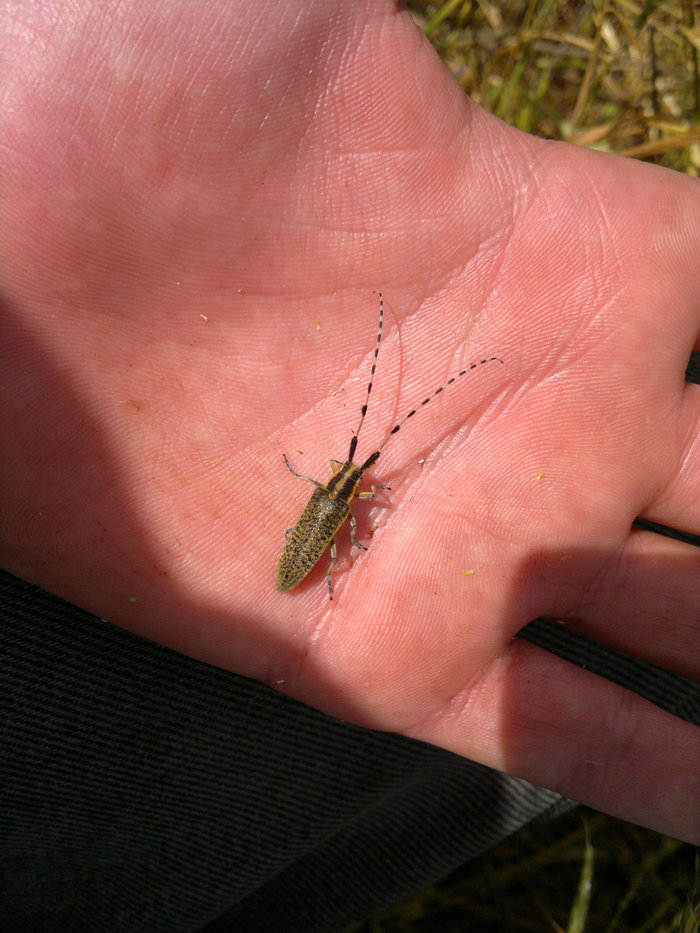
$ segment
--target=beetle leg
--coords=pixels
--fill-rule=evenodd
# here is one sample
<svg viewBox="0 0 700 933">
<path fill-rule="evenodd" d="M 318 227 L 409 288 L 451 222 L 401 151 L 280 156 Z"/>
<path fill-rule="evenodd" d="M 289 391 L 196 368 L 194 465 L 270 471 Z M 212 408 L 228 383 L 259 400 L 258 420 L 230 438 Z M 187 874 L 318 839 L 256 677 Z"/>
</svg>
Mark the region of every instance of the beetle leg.
<svg viewBox="0 0 700 933">
<path fill-rule="evenodd" d="M 331 559 L 327 575 L 327 582 L 329 593 L 329 598 L 333 600 L 332 572 L 336 561 L 337 552 L 335 539 L 333 539 L 330 544 Z"/>
<path fill-rule="evenodd" d="M 317 487 L 321 487 L 323 484 L 311 478 L 304 475 L 298 473 L 294 469 L 290 464 L 285 454 L 283 454 L 284 463 L 287 468 L 295 477 L 304 479 L 312 483 Z"/>
<path fill-rule="evenodd" d="M 352 545 L 358 548 L 362 549 L 367 550 L 368 548 L 356 540 L 355 536 L 356 524 L 356 520 L 354 516 L 350 510 L 349 516 L 350 528 L 350 533 Z"/>
<path fill-rule="evenodd" d="M 373 498 L 377 489 L 382 489 L 391 490 L 390 486 L 383 484 L 373 484 L 369 491 L 359 492 L 356 494 L 356 498 L 363 499 L 369 499 Z"/>
</svg>

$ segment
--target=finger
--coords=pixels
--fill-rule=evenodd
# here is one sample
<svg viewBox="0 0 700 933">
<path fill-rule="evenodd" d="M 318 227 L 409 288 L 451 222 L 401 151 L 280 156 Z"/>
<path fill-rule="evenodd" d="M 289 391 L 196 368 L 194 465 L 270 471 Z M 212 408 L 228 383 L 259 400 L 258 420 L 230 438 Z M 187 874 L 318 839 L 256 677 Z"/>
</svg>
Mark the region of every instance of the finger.
<svg viewBox="0 0 700 933">
<path fill-rule="evenodd" d="M 473 682 L 434 717 L 413 732 L 415 736 L 556 791 L 572 799 L 617 816 L 697 844 L 700 840 L 700 811 L 697 807 L 700 791 L 700 744 L 698 728 L 660 709 L 635 694 L 521 640 L 516 640 L 509 652 L 490 667 L 477 684 Z"/>
<path fill-rule="evenodd" d="M 697 492 L 700 487 L 700 386 L 688 384 L 684 393 L 680 421 L 683 426 L 684 436 L 678 459 L 679 466 L 675 476 L 658 497 L 643 510 L 642 517 L 685 531 L 700 533 L 700 497 Z"/>
<path fill-rule="evenodd" d="M 562 620 L 578 632 L 602 644 L 688 677 L 700 677 L 700 586 L 700 548 L 646 531 L 633 529 L 622 551 L 604 567 L 586 589 L 580 604 L 562 615 Z"/>
</svg>

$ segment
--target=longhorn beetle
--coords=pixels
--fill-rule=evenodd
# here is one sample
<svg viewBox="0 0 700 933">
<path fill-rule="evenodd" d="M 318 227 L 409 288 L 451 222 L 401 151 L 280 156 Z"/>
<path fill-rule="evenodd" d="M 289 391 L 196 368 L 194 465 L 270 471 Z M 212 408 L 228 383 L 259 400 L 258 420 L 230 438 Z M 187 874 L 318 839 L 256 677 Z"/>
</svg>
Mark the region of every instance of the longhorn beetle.
<svg viewBox="0 0 700 933">
<path fill-rule="evenodd" d="M 330 544 L 331 559 L 327 575 L 328 595 L 333 598 L 332 572 L 336 561 L 336 549 L 335 536 L 345 521 L 349 518 L 352 545 L 361 549 L 368 549 L 355 539 L 356 522 L 349 505 L 353 498 L 365 499 L 372 498 L 377 488 L 390 489 L 387 485 L 373 484 L 369 491 L 359 492 L 359 486 L 364 474 L 378 459 L 386 444 L 420 408 L 426 405 L 450 385 L 467 373 L 481 365 L 493 361 L 504 362 L 495 356 L 472 364 L 453 376 L 426 398 L 393 427 L 377 449 L 361 465 L 353 462 L 360 432 L 367 412 L 382 337 L 383 319 L 383 295 L 376 291 L 379 298 L 379 323 L 370 377 L 358 427 L 352 436 L 346 461 L 330 460 L 333 474 L 325 485 L 311 478 L 296 472 L 283 454 L 284 464 L 293 475 L 311 482 L 316 487 L 295 526 L 287 531 L 287 540 L 278 565 L 276 587 L 281 592 L 289 591 L 302 582 Z"/>
</svg>

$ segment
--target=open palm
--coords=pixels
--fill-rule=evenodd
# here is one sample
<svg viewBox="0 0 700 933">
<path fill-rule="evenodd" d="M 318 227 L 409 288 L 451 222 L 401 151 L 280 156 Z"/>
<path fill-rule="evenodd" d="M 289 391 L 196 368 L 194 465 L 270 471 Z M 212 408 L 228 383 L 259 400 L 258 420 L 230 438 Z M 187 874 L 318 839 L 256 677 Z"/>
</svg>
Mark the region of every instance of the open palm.
<svg viewBox="0 0 700 933">
<path fill-rule="evenodd" d="M 596 640 L 690 677 L 698 677 L 699 558 L 693 548 L 630 529 L 636 515 L 678 527 L 698 529 L 698 389 L 684 384 L 684 370 L 699 330 L 700 193 L 693 181 L 663 170 L 525 136 L 498 122 L 463 97 L 406 16 L 389 4 L 282 3 L 268 6 L 251 31 L 245 4 L 228 3 L 203 18 L 195 5 L 169 1 L 163 8 L 98 5 L 96 13 L 67 9 L 61 34 L 39 20 L 10 45 L 2 172 L 6 180 L 0 241 L 4 288 L 3 559 L 6 568 L 108 619 L 210 663 L 260 678 L 336 716 L 425 739 L 618 814 L 697 841 L 700 768 L 696 729 L 627 692 L 513 637 L 536 615 L 554 617 Z M 344 460 L 369 378 L 378 309 L 375 288 L 385 295 L 384 339 L 358 455 L 366 458 L 407 411 L 469 362 L 497 355 L 505 364 L 480 367 L 440 395 L 393 438 L 365 479 L 392 488 L 354 506 L 358 537 L 370 550 L 351 552 L 347 528 L 339 534 L 333 603 L 324 585 L 327 555 L 298 588 L 283 594 L 273 584 L 286 528 L 294 523 L 313 488 L 284 469 L 283 453 L 298 471 L 325 482 L 331 458 Z"/>
</svg>

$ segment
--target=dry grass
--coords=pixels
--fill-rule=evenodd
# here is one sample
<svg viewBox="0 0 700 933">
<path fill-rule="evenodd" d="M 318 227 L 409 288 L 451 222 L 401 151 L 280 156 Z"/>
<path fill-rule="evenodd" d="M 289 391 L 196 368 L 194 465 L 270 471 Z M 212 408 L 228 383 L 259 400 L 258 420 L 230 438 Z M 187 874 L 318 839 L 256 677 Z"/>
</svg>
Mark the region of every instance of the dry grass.
<svg viewBox="0 0 700 933">
<path fill-rule="evenodd" d="M 700 27 L 693 1 L 640 3 L 623 0 L 571 3 L 549 0 L 524 4 L 462 0 L 433 3 L 416 1 L 409 5 L 414 17 L 463 88 L 477 103 L 525 132 L 649 160 L 692 175 L 700 176 Z"/>
</svg>

